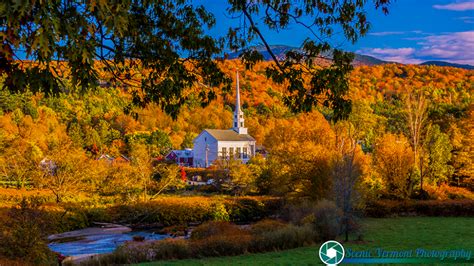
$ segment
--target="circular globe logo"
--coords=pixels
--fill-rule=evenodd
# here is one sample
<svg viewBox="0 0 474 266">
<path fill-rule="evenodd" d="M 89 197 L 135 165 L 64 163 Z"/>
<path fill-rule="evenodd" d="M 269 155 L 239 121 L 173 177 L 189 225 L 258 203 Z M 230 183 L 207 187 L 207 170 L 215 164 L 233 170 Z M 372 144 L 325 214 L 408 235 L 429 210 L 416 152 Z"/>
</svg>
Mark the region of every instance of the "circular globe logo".
<svg viewBox="0 0 474 266">
<path fill-rule="evenodd" d="M 338 242 L 336 241 L 332 241 L 332 240 L 326 242 L 322 244 L 319 250 L 319 256 L 322 262 L 328 265 L 336 265 L 340 263 L 343 259 L 345 254 L 343 246 Z"/>
</svg>

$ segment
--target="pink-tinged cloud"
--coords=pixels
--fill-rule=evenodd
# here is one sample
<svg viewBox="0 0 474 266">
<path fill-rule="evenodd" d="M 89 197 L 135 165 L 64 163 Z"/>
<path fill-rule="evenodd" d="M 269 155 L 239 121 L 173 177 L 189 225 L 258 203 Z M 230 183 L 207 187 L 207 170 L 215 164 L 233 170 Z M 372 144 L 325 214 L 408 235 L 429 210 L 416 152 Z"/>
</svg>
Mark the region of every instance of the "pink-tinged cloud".
<svg viewBox="0 0 474 266">
<path fill-rule="evenodd" d="M 450 62 L 461 63 L 474 64 L 474 31 L 468 31 L 464 32 L 445 33 L 447 34 L 429 36 L 425 37 L 417 43 L 422 46 L 417 53 L 418 56 L 429 57 L 434 57 L 445 60 L 449 60 Z"/>
<path fill-rule="evenodd" d="M 373 48 L 371 51 L 372 53 L 382 55 L 391 55 L 395 54 L 403 56 L 411 55 L 416 50 L 413 48 Z"/>
<path fill-rule="evenodd" d="M 413 34 L 418 34 L 416 35 L 424 34 L 428 34 L 420 30 L 412 30 L 410 31 L 390 31 L 374 32 L 368 33 L 368 35 L 375 36 L 385 36 L 396 35 Z"/>
<path fill-rule="evenodd" d="M 470 16 L 462 16 L 464 17 L 459 17 L 455 19 L 460 20 L 467 24 L 473 24 L 474 22 L 474 17 Z"/>
<path fill-rule="evenodd" d="M 413 38 L 419 48 L 413 48 L 409 47 L 401 48 L 368 48 L 357 51 L 357 53 L 369 55 L 383 60 L 408 64 L 415 64 L 431 60 L 439 60 L 448 61 L 453 63 L 474 65 L 474 31 L 468 31 L 464 32 L 445 33 L 440 35 L 433 35 L 417 38 Z"/>
<path fill-rule="evenodd" d="M 433 8 L 443 10 L 459 11 L 463 11 L 474 10 L 474 1 L 469 1 L 465 2 L 459 2 L 443 5 L 433 5 Z"/>
<path fill-rule="evenodd" d="M 409 64 L 417 64 L 422 62 L 422 61 L 413 57 L 416 50 L 413 48 L 370 48 L 368 49 L 363 49 L 356 52 L 362 54 L 363 54 L 375 57 L 386 61 L 402 63 Z"/>
</svg>

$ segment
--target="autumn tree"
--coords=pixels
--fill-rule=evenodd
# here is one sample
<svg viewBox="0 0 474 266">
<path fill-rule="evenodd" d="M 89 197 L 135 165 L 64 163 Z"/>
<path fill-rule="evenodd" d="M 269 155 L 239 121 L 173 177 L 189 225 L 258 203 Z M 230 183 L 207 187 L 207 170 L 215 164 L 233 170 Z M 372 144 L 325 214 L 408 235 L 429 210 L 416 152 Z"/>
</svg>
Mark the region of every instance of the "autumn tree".
<svg viewBox="0 0 474 266">
<path fill-rule="evenodd" d="M 464 184 L 473 187 L 474 185 L 474 105 L 471 104 L 468 110 L 466 119 L 460 122 L 460 126 L 452 125 L 451 130 L 451 134 L 453 149 L 452 164 L 454 168 L 454 176 L 457 185 Z"/>
<path fill-rule="evenodd" d="M 172 144 L 169 135 L 165 132 L 159 129 L 152 132 L 140 132 L 132 134 L 126 136 L 126 141 L 128 145 L 130 150 L 132 150 L 139 145 L 145 145 L 148 149 L 148 153 L 153 157 L 157 157 L 165 155 L 172 149 Z"/>
<path fill-rule="evenodd" d="M 88 188 L 87 188 L 91 195 L 95 195 L 106 198 L 109 197 L 116 197 L 124 202 L 136 201 L 138 199 L 142 196 L 143 190 L 143 182 L 137 182 L 137 177 L 140 177 L 135 167 L 130 163 L 113 163 L 103 160 L 97 161 L 89 162 L 91 168 L 88 172 L 87 178 Z"/>
<path fill-rule="evenodd" d="M 248 166 L 255 177 L 255 187 L 258 193 L 265 195 L 269 194 L 272 188 L 272 168 L 276 167 L 272 166 L 270 160 L 268 160 L 261 155 L 257 154 L 256 156 L 252 157 L 250 161 L 248 162 Z"/>
<path fill-rule="evenodd" d="M 274 127 L 267 135 L 265 139 L 265 146 L 270 150 L 270 155 L 268 159 L 271 175 L 271 193 L 282 195 L 292 198 L 300 198 L 321 199 L 328 195 L 331 185 L 331 177 L 333 149 L 334 134 L 327 120 L 320 113 L 314 112 L 305 114 L 301 114 L 294 118 L 283 121 L 278 121 Z"/>
<path fill-rule="evenodd" d="M 252 172 L 251 168 L 246 164 L 244 164 L 238 160 L 231 160 L 229 163 L 229 172 L 230 182 L 232 189 L 235 193 L 240 195 L 245 194 L 252 191 L 255 191 L 255 185 L 256 173 Z"/>
<path fill-rule="evenodd" d="M 152 181 L 153 168 L 151 155 L 150 148 L 144 144 L 136 143 L 131 146 L 130 154 L 132 170 L 135 175 L 135 181 L 140 188 L 141 195 L 143 200 L 148 200 L 148 195 L 149 191 Z"/>
<path fill-rule="evenodd" d="M 28 199 L 24 198 L 15 206 L 11 208 L 6 212 L 0 227 L 0 240 L 2 244 L 0 247 L 0 256 L 15 259 L 20 259 L 23 264 L 47 265 L 55 263 L 55 256 L 48 247 L 47 236 L 51 233 L 51 217 L 47 216 L 41 201 L 37 198 L 32 197 Z"/>
<path fill-rule="evenodd" d="M 352 111 L 348 119 L 351 129 L 351 135 L 361 144 L 363 151 L 372 151 L 374 147 L 376 138 L 383 132 L 385 131 L 384 125 L 385 119 L 379 115 L 375 114 L 372 108 L 367 101 L 354 101 Z"/>
<path fill-rule="evenodd" d="M 181 170 L 177 165 L 173 164 L 164 163 L 160 163 L 155 167 L 153 177 L 154 181 L 153 186 L 154 193 L 151 197 L 151 199 L 156 197 L 165 191 L 171 189 L 180 189 L 186 187 L 186 182 L 181 179 Z"/>
<path fill-rule="evenodd" d="M 363 175 L 367 175 L 370 170 L 368 156 L 363 153 L 359 144 L 361 141 L 357 139 L 362 136 L 360 129 L 349 121 L 336 123 L 335 128 L 336 139 L 335 144 L 335 151 L 333 165 L 333 187 L 335 203 L 342 212 L 342 219 L 341 223 L 342 229 L 345 235 L 345 241 L 348 241 L 349 233 L 358 229 L 357 216 L 355 212 L 356 208 L 360 206 L 362 199 L 361 191 L 357 191 L 362 181 Z"/>
<path fill-rule="evenodd" d="M 38 171 L 42 171 L 42 176 L 37 179 L 36 182 L 40 187 L 50 190 L 55 195 L 57 204 L 69 197 L 77 197 L 78 193 L 85 192 L 85 185 L 84 181 L 90 173 L 88 169 L 90 165 L 87 158 L 82 150 L 69 149 L 63 147 L 57 150 L 52 154 L 45 158 L 44 164 L 38 166 Z"/>
<path fill-rule="evenodd" d="M 415 163 L 419 169 L 420 168 L 419 157 L 421 143 L 421 139 L 423 132 L 424 127 L 426 124 L 428 104 L 429 104 L 428 100 L 423 94 L 423 92 L 413 92 L 406 96 L 405 101 L 405 110 L 406 122 L 408 126 L 408 134 L 411 144 L 413 148 L 413 154 Z"/>
<path fill-rule="evenodd" d="M 232 50 L 245 49 L 242 57 L 248 66 L 262 59 L 261 55 L 249 48 L 248 44 L 257 40 L 263 43 L 275 64 L 266 69 L 267 76 L 279 82 L 291 81 L 287 88 L 290 94 L 284 100 L 294 111 L 309 111 L 318 101 L 317 96 L 323 94 L 326 98 L 323 104 L 334 109 L 334 119 L 347 116 L 351 103 L 344 97 L 348 89 L 347 75 L 351 68 L 352 54 L 331 47 L 330 39 L 337 29 L 348 41 L 355 42 L 367 33 L 370 25 L 366 15 L 367 1 L 340 1 L 326 0 L 293 4 L 288 1 L 229 1 L 227 9 L 229 15 L 242 18 L 243 24 L 230 28 L 226 37 L 212 37 L 204 29 L 216 26 L 216 18 L 202 6 L 184 0 L 172 1 L 133 1 L 125 0 L 113 2 L 101 1 L 49 1 L 42 2 L 30 2 L 18 5 L 13 2 L 3 2 L 0 6 L 0 29 L 2 40 L 0 47 L 0 69 L 6 76 L 4 85 L 12 91 L 20 91 L 26 88 L 51 94 L 56 94 L 65 90 L 64 81 L 65 73 L 71 76 L 73 86 L 85 89 L 97 86 L 101 77 L 96 67 L 97 63 L 109 74 L 111 82 L 142 88 L 133 94 L 135 105 L 143 106 L 151 102 L 158 103 L 164 111 L 176 118 L 180 108 L 189 97 L 184 91 L 195 84 L 204 84 L 197 95 L 200 103 L 205 104 L 216 97 L 215 88 L 223 84 L 230 86 L 230 79 L 225 76 L 213 59 L 227 48 Z M 289 51 L 282 62 L 273 54 L 261 27 L 276 31 L 287 29 L 294 25 L 302 26 L 309 36 L 302 45 L 302 51 Z M 322 57 L 332 61 L 329 68 L 322 69 L 314 68 L 314 61 Z M 27 67 L 15 60 L 21 57 L 20 51 L 35 61 Z M 374 0 L 375 6 L 387 13 L 390 0 Z M 147 69 L 137 75 L 132 71 L 141 68 Z M 310 77 L 309 87 L 304 81 L 305 75 Z"/>
<path fill-rule="evenodd" d="M 414 164 L 413 150 L 405 137 L 391 134 L 386 134 L 377 141 L 375 149 L 375 168 L 378 174 L 384 179 L 387 184 L 387 189 L 386 193 L 390 196 L 398 198 L 406 198 L 411 195 L 412 189 L 416 181 L 411 176 Z"/>
<path fill-rule="evenodd" d="M 451 155 L 452 147 L 449 138 L 447 134 L 441 132 L 439 126 L 435 125 L 429 128 L 426 140 L 424 145 L 427 151 L 428 157 L 428 165 L 427 174 L 429 178 L 430 183 L 437 185 L 448 182 L 453 172 L 453 168 L 449 164 L 451 160 L 452 154 Z"/>
<path fill-rule="evenodd" d="M 193 142 L 195 137 L 196 139 L 197 135 L 198 134 L 190 132 L 186 132 L 185 136 L 184 137 L 183 142 L 181 144 L 181 149 L 192 148 L 193 148 Z"/>
<path fill-rule="evenodd" d="M 25 188 L 27 184 L 34 180 L 40 173 L 38 171 L 38 166 L 43 154 L 41 150 L 33 143 L 27 144 L 17 140 L 11 144 L 15 145 L 15 148 L 8 149 L 0 158 L 0 174 L 8 181 L 14 183 L 17 188 L 21 189 Z"/>
</svg>

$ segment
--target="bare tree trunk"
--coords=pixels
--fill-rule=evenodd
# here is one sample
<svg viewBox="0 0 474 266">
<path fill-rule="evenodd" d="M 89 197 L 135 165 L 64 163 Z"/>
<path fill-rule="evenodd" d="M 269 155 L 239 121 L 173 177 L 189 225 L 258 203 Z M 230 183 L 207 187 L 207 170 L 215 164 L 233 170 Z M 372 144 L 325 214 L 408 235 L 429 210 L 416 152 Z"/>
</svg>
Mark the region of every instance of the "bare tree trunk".
<svg viewBox="0 0 474 266">
<path fill-rule="evenodd" d="M 339 136 L 337 135 L 338 150 L 339 154 L 334 171 L 334 176 L 335 180 L 334 184 L 336 203 L 343 213 L 342 220 L 342 229 L 345 236 L 345 241 L 349 241 L 349 234 L 352 229 L 350 224 L 353 224 L 354 216 L 354 207 L 353 207 L 355 200 L 354 195 L 355 185 L 360 175 L 360 170 L 356 165 L 355 158 L 357 143 L 354 133 L 350 131 L 351 125 L 349 123 L 349 128 L 347 133 L 343 133 Z"/>
<path fill-rule="evenodd" d="M 420 170 L 422 167 L 422 159 L 419 160 L 420 154 L 420 141 L 421 135 L 424 125 L 426 119 L 427 105 L 427 101 L 421 92 L 416 95 L 412 94 L 411 93 L 405 101 L 406 113 L 406 119 L 408 124 L 410 141 L 412 145 L 414 154 L 414 162 L 416 167 Z M 420 176 L 421 190 L 423 189 L 422 176 Z M 409 183 L 411 183 L 411 179 Z"/>
</svg>

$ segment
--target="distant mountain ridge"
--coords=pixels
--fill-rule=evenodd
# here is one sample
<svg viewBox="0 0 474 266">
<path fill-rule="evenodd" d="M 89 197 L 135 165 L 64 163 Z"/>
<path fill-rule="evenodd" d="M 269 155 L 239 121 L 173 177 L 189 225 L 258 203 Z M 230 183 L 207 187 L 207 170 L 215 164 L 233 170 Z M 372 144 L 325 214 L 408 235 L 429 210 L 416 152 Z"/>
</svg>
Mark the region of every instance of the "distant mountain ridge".
<svg viewBox="0 0 474 266">
<path fill-rule="evenodd" d="M 427 65 L 444 66 L 453 67 L 466 69 L 469 70 L 474 70 L 474 66 L 466 64 L 460 64 L 452 63 L 444 61 L 427 61 L 420 64 L 418 65 Z"/>
<path fill-rule="evenodd" d="M 397 63 L 395 62 L 385 61 L 372 56 L 355 53 L 355 58 L 353 62 L 355 66 L 365 65 L 367 66 L 380 65 L 392 63 Z M 289 51 L 295 50 L 301 52 L 302 52 L 301 48 L 293 47 L 285 45 L 270 45 L 271 49 L 278 60 L 282 60 L 285 58 L 285 54 Z M 429 65 L 444 66 L 460 68 L 470 70 L 474 70 L 474 66 L 465 64 L 458 64 L 442 61 L 427 61 L 418 65 Z M 266 49 L 264 45 L 258 46 L 251 47 L 262 54 L 265 61 L 269 61 L 273 59 L 270 54 Z M 242 51 L 229 53 L 227 56 L 230 59 L 234 59 L 238 58 Z M 329 64 L 329 60 L 326 60 L 326 62 L 320 62 L 322 65 Z M 324 56 L 330 57 L 330 55 L 328 54 Z"/>
</svg>

